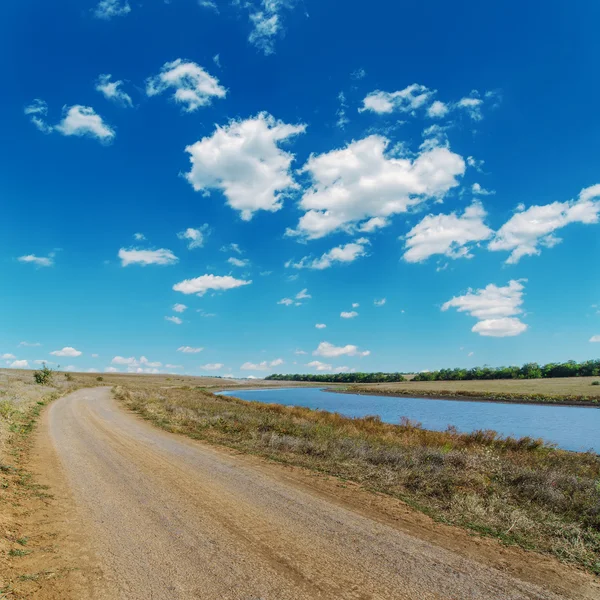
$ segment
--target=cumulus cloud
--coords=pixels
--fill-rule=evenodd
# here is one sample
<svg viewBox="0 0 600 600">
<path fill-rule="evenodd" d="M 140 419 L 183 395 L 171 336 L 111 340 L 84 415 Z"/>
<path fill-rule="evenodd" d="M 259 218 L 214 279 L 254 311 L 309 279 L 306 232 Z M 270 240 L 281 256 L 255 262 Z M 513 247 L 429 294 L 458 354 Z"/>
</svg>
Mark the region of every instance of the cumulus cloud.
<svg viewBox="0 0 600 600">
<path fill-rule="evenodd" d="M 471 258 L 470 249 L 471 245 L 488 239 L 493 235 L 493 231 L 485 225 L 484 220 L 487 214 L 480 202 L 473 202 L 460 216 L 455 212 L 450 214 L 428 215 L 409 231 L 406 236 L 404 260 L 408 262 L 420 262 L 436 254 L 441 254 L 453 259 L 460 258 Z"/>
<path fill-rule="evenodd" d="M 395 157 L 393 152 L 387 150 L 390 142 L 386 137 L 373 135 L 352 142 L 342 149 L 310 157 L 301 171 L 310 175 L 313 184 L 304 192 L 299 207 L 306 212 L 300 219 L 296 230 L 288 230 L 288 235 L 298 235 L 311 239 L 320 238 L 338 230 L 351 230 L 356 227 L 368 227 L 373 218 L 379 217 L 378 226 L 387 223 L 386 219 L 392 215 L 407 212 L 409 208 L 431 199 L 440 199 L 452 188 L 458 185 L 457 178 L 465 172 L 465 163 L 461 156 L 452 152 L 448 148 L 436 147 L 420 153 L 413 159 Z"/>
<path fill-rule="evenodd" d="M 233 120 L 224 127 L 218 126 L 214 134 L 186 147 L 193 168 L 185 176 L 195 190 L 208 195 L 211 189 L 219 190 L 225 195 L 228 205 L 240 212 L 242 220 L 250 220 L 256 211 L 263 210 L 274 212 L 279 210 L 287 193 L 298 188 L 289 169 L 295 155 L 280 149 L 279 144 L 305 131 L 306 125 L 289 125 L 266 113 L 261 113 L 255 117 L 244 120 Z"/>
<path fill-rule="evenodd" d="M 356 317 L 360 314 L 359 313 L 355 311 L 343 311 L 340 313 L 340 317 L 346 319 L 351 319 Z"/>
<path fill-rule="evenodd" d="M 362 357 L 370 355 L 370 351 L 360 351 L 358 347 L 354 345 L 349 345 L 338 347 L 328 342 L 321 342 L 315 351 L 313 351 L 313 355 L 331 358 L 337 357 L 345 355 L 350 356 L 358 356 Z"/>
<path fill-rule="evenodd" d="M 186 305 L 179 303 L 177 303 L 172 306 L 173 311 L 174 311 L 178 313 L 182 313 L 188 308 Z"/>
<path fill-rule="evenodd" d="M 165 316 L 165 320 L 169 321 L 175 324 L 180 325 L 183 323 L 182 319 L 176 316 Z"/>
<path fill-rule="evenodd" d="M 105 98 L 123 106 L 132 107 L 133 103 L 131 97 L 122 89 L 123 81 L 120 80 L 116 81 L 111 81 L 112 75 L 110 74 L 101 74 L 96 83 L 95 89 L 99 92 L 103 94 Z"/>
<path fill-rule="evenodd" d="M 204 365 L 203 366 L 202 364 L 200 368 L 203 370 L 214 371 L 222 369 L 225 365 L 222 363 L 209 363 Z"/>
<path fill-rule="evenodd" d="M 381 298 L 383 299 L 375 299 L 374 301 L 374 305 L 378 307 L 380 307 L 386 304 L 386 298 Z"/>
<path fill-rule="evenodd" d="M 195 294 L 202 297 L 208 290 L 220 291 L 224 291 L 251 284 L 252 280 L 245 280 L 237 279 L 231 276 L 218 276 L 211 274 L 207 274 L 196 278 L 184 280 L 174 285 L 172 290 L 187 294 Z"/>
<path fill-rule="evenodd" d="M 123 1 L 119 0 L 101 0 L 94 9 L 93 13 L 96 18 L 105 20 L 109 20 L 117 16 L 124 16 L 131 12 L 131 8 L 127 0 Z"/>
<path fill-rule="evenodd" d="M 177 263 L 179 259 L 174 255 L 172 251 L 168 249 L 146 250 L 132 248 L 128 249 L 122 248 L 118 251 L 118 256 L 121 260 L 121 266 L 125 267 L 132 264 L 139 264 L 143 266 L 152 265 L 172 265 Z"/>
<path fill-rule="evenodd" d="M 48 108 L 47 103 L 41 99 L 35 99 L 31 104 L 25 107 L 24 112 L 25 114 L 30 116 L 30 120 L 38 129 L 44 133 L 51 133 L 54 128 L 46 123 L 45 118 L 47 116 Z"/>
<path fill-rule="evenodd" d="M 484 101 L 475 95 L 469 97 L 465 97 L 458 101 L 456 105 L 458 108 L 463 110 L 474 120 L 478 121 L 483 118 L 481 110 Z M 472 94 L 478 94 L 475 90 Z"/>
<path fill-rule="evenodd" d="M 315 326 L 315 328 L 319 329 L 323 329 L 327 327 L 327 325 L 322 323 L 317 323 Z"/>
<path fill-rule="evenodd" d="M 310 362 L 305 365 L 309 367 L 316 369 L 318 371 L 330 371 L 332 370 L 332 366 L 331 364 L 327 364 L 320 361 L 315 360 Z"/>
<path fill-rule="evenodd" d="M 554 232 L 572 223 L 593 224 L 598 223 L 600 211 L 600 183 L 581 190 L 578 199 L 565 202 L 556 202 L 545 205 L 534 205 L 527 209 L 523 206 L 518 207 L 518 211 L 499 229 L 487 248 L 493 251 L 510 251 L 506 264 L 516 264 L 524 256 L 540 255 L 542 247 L 550 248 L 561 242 Z"/>
<path fill-rule="evenodd" d="M 284 306 L 289 306 L 294 304 L 294 300 L 290 298 L 283 298 L 277 302 L 277 304 L 286 305 Z"/>
<path fill-rule="evenodd" d="M 16 356 L 10 353 L 4 353 L 0 358 L 7 360 L 12 360 L 16 359 Z"/>
<path fill-rule="evenodd" d="M 449 109 L 448 105 L 443 102 L 436 100 L 428 107 L 427 111 L 427 115 L 432 118 L 440 118 L 446 116 L 450 109 Z"/>
<path fill-rule="evenodd" d="M 17 260 L 21 262 L 34 264 L 38 267 L 50 267 L 54 265 L 54 259 L 52 254 L 47 257 L 40 257 L 33 254 L 20 256 Z"/>
<path fill-rule="evenodd" d="M 157 76 L 146 79 L 146 92 L 148 96 L 154 96 L 162 93 L 170 88 L 174 90 L 173 95 L 174 100 L 183 105 L 184 112 L 192 112 L 200 108 L 211 104 L 214 98 L 224 98 L 228 91 L 219 84 L 219 80 L 211 75 L 203 68 L 194 62 L 178 59 L 172 62 L 165 63 Z"/>
<path fill-rule="evenodd" d="M 56 350 L 49 353 L 54 356 L 63 357 L 77 357 L 82 355 L 82 352 L 77 350 L 72 347 L 64 347 L 60 350 Z"/>
<path fill-rule="evenodd" d="M 474 183 L 472 186 L 471 190 L 474 196 L 475 195 L 480 195 L 485 196 L 490 195 L 494 195 L 496 192 L 492 190 L 487 190 L 484 188 L 478 183 Z"/>
<path fill-rule="evenodd" d="M 411 112 L 427 103 L 431 97 L 435 92 L 422 85 L 414 83 L 403 89 L 395 92 L 375 91 L 370 93 L 364 98 L 362 107 L 358 112 L 371 111 L 380 114 L 396 112 Z"/>
<path fill-rule="evenodd" d="M 147 369 L 152 368 L 161 367 L 163 363 L 156 361 L 149 361 L 145 356 L 141 356 L 139 360 L 135 357 L 129 357 L 115 356 L 110 363 L 129 367 L 128 370 L 139 367 L 143 367 Z M 129 372 L 138 372 L 133 370 Z M 141 370 L 139 372 L 146 372 Z"/>
<path fill-rule="evenodd" d="M 203 351 L 205 349 L 202 347 L 198 347 L 182 346 L 177 349 L 178 352 L 189 353 L 198 353 Z"/>
<path fill-rule="evenodd" d="M 89 136 L 104 142 L 110 142 L 116 135 L 114 129 L 104 122 L 101 116 L 97 114 L 93 108 L 80 105 L 74 105 L 70 107 L 65 107 L 63 119 L 54 129 L 66 136 Z"/>
<path fill-rule="evenodd" d="M 29 368 L 29 365 L 27 360 L 16 360 L 9 364 L 10 369 L 11 368 Z"/>
<path fill-rule="evenodd" d="M 264 361 L 257 363 L 245 362 L 240 368 L 241 370 L 260 371 L 266 371 L 273 367 L 279 366 L 284 363 L 283 359 L 279 358 L 272 361 Z"/>
<path fill-rule="evenodd" d="M 296 300 L 311 299 L 312 297 L 308 292 L 307 288 L 305 288 L 299 292 L 295 295 Z"/>
<path fill-rule="evenodd" d="M 455 297 L 443 304 L 442 311 L 446 311 L 450 308 L 455 308 L 460 312 L 465 312 L 479 320 L 473 327 L 472 331 L 483 336 L 500 337 L 516 336 L 527 330 L 528 326 L 515 316 L 522 313 L 524 282 L 527 280 L 511 280 L 507 286 L 501 287 L 491 284 L 482 289 L 476 290 L 469 289 L 466 295 Z"/>
<path fill-rule="evenodd" d="M 105 367 L 104 372 L 109 373 L 116 373 L 120 371 L 116 368 L 111 366 L 107 367 Z"/>
<path fill-rule="evenodd" d="M 139 233 L 134 233 L 133 236 L 136 241 L 141 241 L 146 240 L 145 234 L 137 232 Z"/>
<path fill-rule="evenodd" d="M 193 249 L 203 247 L 206 237 L 210 231 L 210 228 L 208 224 L 204 224 L 198 228 L 189 228 L 177 234 L 178 238 L 187 242 L 188 249 Z"/>
<path fill-rule="evenodd" d="M 37 342 L 33 342 L 33 343 L 25 341 L 23 341 L 18 344 L 20 348 L 21 347 L 37 347 L 41 346 L 41 343 Z"/>
<path fill-rule="evenodd" d="M 318 270 L 322 270 L 330 267 L 337 263 L 349 264 L 358 258 L 366 255 L 366 245 L 370 242 L 365 238 L 360 238 L 354 242 L 336 247 L 323 254 L 320 258 L 313 258 L 309 256 L 303 257 L 299 262 L 288 261 L 284 266 L 299 269 L 306 268 Z"/>
</svg>

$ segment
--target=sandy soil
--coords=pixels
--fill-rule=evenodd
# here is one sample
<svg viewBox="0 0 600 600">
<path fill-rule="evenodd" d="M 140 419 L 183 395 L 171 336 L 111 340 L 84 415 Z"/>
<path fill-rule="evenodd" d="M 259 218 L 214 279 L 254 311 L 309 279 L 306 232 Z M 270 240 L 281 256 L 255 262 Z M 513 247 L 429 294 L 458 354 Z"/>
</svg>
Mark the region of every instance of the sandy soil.
<svg viewBox="0 0 600 600">
<path fill-rule="evenodd" d="M 397 501 L 330 478 L 213 447 L 159 430 L 117 407 L 106 387 L 78 391 L 58 400 L 46 410 L 37 438 L 32 467 L 55 495 L 42 514 L 43 528 L 54 531 L 54 551 L 46 557 L 61 576 L 35 589 L 34 598 L 160 600 L 201 598 L 205 600 L 398 599 L 600 599 L 600 586 L 594 577 L 532 553 L 500 546 L 496 541 L 474 538 L 461 530 L 436 524 Z M 30 528 L 39 526 L 40 514 L 30 513 Z"/>
</svg>

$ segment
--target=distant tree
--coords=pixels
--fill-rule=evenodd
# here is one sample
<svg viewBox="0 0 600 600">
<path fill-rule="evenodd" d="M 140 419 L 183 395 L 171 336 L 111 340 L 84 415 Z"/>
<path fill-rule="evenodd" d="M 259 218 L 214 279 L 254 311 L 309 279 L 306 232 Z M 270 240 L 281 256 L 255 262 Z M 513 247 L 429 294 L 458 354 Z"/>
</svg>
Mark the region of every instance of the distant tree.
<svg viewBox="0 0 600 600">
<path fill-rule="evenodd" d="M 46 366 L 45 362 L 42 368 L 38 371 L 34 371 L 33 375 L 35 383 L 41 385 L 49 385 L 52 383 L 54 372 Z"/>
</svg>

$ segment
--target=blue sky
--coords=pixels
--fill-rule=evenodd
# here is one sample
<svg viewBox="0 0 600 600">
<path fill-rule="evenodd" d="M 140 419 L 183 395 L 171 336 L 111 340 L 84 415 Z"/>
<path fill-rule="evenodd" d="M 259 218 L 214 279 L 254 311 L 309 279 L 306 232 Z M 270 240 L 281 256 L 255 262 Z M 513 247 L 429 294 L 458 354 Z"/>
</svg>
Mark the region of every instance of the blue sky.
<svg viewBox="0 0 600 600">
<path fill-rule="evenodd" d="M 75 370 L 170 372 L 262 377 L 271 372 L 406 371 L 481 364 L 502 365 L 597 357 L 600 338 L 599 234 L 600 196 L 597 57 L 599 5 L 587 1 L 575 7 L 556 2 L 484 6 L 479 2 L 347 2 L 313 1 L 125 0 L 33 2 L 6 5 L 0 31 L 3 79 L 0 157 L 1 236 L 0 355 L 6 365 L 34 367 L 44 360 Z"/>
</svg>

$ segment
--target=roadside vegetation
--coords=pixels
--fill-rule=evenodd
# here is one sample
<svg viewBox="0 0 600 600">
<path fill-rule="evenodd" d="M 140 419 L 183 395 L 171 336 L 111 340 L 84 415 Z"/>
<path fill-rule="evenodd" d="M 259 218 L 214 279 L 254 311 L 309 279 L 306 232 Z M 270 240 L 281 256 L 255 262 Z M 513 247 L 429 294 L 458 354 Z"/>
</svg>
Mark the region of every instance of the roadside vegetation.
<svg viewBox="0 0 600 600">
<path fill-rule="evenodd" d="M 462 434 L 451 428 L 444 432 L 429 431 L 405 419 L 398 425 L 385 424 L 377 417 L 353 419 L 322 411 L 245 401 L 231 397 L 217 396 L 204 389 L 185 386 L 160 387 L 140 379 L 115 389 L 115 395 L 124 405 L 158 426 L 167 430 L 286 463 L 305 467 L 362 484 L 365 488 L 394 496 L 438 520 L 498 538 L 506 543 L 548 554 L 600 574 L 600 457 L 593 453 L 573 453 L 546 446 L 541 440 L 505 438 L 491 431 Z"/>
<path fill-rule="evenodd" d="M 346 373 L 324 374 L 287 374 L 289 375 L 275 374 L 271 375 L 265 378 L 266 381 L 284 381 L 334 383 L 374 383 L 397 382 L 402 382 L 406 381 L 405 377 L 400 373 L 386 373 L 379 372 L 375 373 Z"/>
</svg>

